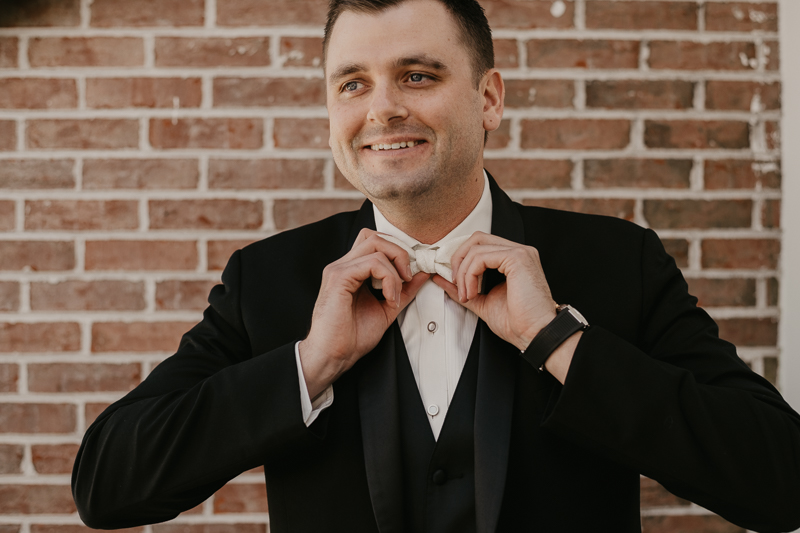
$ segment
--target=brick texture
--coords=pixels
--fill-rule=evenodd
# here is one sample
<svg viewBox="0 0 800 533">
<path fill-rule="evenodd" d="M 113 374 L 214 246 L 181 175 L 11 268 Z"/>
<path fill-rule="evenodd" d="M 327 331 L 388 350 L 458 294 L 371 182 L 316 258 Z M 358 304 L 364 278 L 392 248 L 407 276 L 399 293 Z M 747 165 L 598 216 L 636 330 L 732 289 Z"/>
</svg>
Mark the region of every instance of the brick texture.
<svg viewBox="0 0 800 533">
<path fill-rule="evenodd" d="M 268 235 L 360 206 L 363 198 L 336 168 L 330 150 L 320 39 L 328 0 L 37 0 L 0 3 L 0 300 L 0 518 L 0 533 L 84 533 L 92 530 L 78 524 L 67 481 L 80 436 L 109 403 L 130 389 L 178 346 L 181 336 L 197 322 L 232 253 Z M 486 143 L 485 167 L 514 198 L 525 204 L 619 217 L 654 229 L 683 272 L 691 291 L 719 322 L 722 336 L 735 343 L 745 361 L 775 384 L 783 369 L 777 343 L 780 280 L 782 188 L 781 140 L 782 84 L 777 0 L 482 0 L 494 29 L 495 61 L 506 82 L 505 117 Z M 205 503 L 167 523 L 125 530 L 138 533 L 268 533 L 269 509 L 260 468 L 228 484 Z M 644 533 L 741 532 L 739 528 L 671 494 L 655 481 L 641 478 Z"/>
</svg>

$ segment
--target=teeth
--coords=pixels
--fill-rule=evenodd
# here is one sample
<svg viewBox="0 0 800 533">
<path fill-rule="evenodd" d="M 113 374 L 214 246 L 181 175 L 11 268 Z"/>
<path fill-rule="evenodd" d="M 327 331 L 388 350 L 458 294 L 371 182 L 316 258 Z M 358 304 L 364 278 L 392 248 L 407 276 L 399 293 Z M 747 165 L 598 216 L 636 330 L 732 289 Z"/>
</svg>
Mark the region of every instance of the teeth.
<svg viewBox="0 0 800 533">
<path fill-rule="evenodd" d="M 420 143 L 416 141 L 407 141 L 403 142 L 388 144 L 375 144 L 371 146 L 372 151 L 389 150 L 394 150 L 408 147 L 412 147 Z"/>
</svg>

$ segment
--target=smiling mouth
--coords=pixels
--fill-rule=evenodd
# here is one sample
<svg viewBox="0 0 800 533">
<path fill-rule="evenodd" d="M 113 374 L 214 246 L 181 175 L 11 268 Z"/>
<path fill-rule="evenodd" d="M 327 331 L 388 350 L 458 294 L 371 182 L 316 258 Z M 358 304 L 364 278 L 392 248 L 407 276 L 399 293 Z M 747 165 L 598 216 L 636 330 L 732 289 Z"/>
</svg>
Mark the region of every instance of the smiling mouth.
<svg viewBox="0 0 800 533">
<path fill-rule="evenodd" d="M 397 150 L 406 148 L 410 148 L 423 143 L 424 141 L 417 140 L 419 141 L 406 141 L 397 143 L 387 144 L 375 144 L 368 146 L 371 150 L 376 151 L 380 151 Z"/>
</svg>

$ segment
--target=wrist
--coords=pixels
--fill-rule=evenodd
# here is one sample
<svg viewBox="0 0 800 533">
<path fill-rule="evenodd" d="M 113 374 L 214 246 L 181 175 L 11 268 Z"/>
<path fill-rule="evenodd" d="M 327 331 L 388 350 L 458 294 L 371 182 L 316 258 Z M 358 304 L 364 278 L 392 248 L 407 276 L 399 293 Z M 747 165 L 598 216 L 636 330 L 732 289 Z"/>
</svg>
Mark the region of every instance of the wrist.
<svg viewBox="0 0 800 533">
<path fill-rule="evenodd" d="M 560 305 L 556 310 L 556 317 L 540 330 L 526 348 L 521 351 L 521 356 L 539 371 L 544 371 L 546 362 L 556 350 L 577 333 L 588 327 L 588 321 L 575 309 L 568 305 Z M 572 343 L 577 344 L 573 339 Z"/>
<path fill-rule="evenodd" d="M 299 342 L 297 347 L 303 374 L 310 398 L 315 399 L 346 370 L 341 363 L 334 361 L 315 348 L 315 345 L 307 339 Z"/>
</svg>

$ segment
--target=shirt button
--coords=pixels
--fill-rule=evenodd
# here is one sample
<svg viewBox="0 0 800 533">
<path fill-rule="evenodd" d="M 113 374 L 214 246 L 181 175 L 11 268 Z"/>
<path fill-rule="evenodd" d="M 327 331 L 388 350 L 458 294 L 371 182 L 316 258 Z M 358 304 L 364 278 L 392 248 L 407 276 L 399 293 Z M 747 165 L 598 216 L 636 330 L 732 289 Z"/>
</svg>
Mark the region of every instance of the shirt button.
<svg viewBox="0 0 800 533">
<path fill-rule="evenodd" d="M 427 408 L 428 415 L 435 416 L 439 413 L 439 409 L 437 405 L 433 404 Z"/>
<path fill-rule="evenodd" d="M 437 323 L 433 321 L 430 321 L 427 326 L 427 330 L 431 333 L 435 333 L 438 327 Z"/>
<path fill-rule="evenodd" d="M 442 485 L 446 482 L 448 477 L 446 472 L 442 468 L 433 473 L 432 480 L 436 485 Z"/>
</svg>

